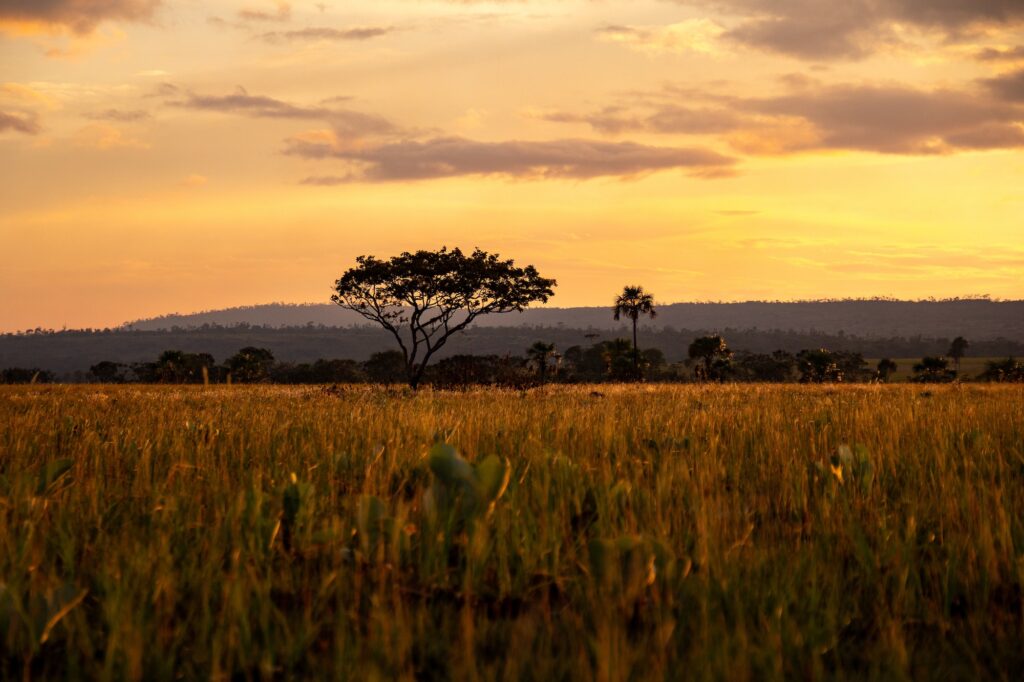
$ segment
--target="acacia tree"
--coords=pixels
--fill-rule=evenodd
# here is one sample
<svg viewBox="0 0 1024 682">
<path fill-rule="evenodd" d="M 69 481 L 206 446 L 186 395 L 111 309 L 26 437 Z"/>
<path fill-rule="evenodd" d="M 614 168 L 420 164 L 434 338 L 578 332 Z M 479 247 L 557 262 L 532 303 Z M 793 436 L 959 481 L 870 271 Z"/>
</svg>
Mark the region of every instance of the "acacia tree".
<svg viewBox="0 0 1024 682">
<path fill-rule="evenodd" d="M 637 330 L 638 320 L 641 315 L 648 315 L 653 319 L 656 315 L 653 295 L 645 292 L 642 286 L 625 286 L 623 291 L 615 300 L 613 310 L 615 320 L 619 320 L 624 315 L 632 321 L 633 341 L 633 358 L 634 372 L 639 378 L 639 354 L 637 342 Z"/>
<path fill-rule="evenodd" d="M 450 250 L 443 246 L 439 251 L 405 252 L 388 260 L 380 260 L 371 255 L 356 258 L 357 265 L 347 271 L 335 283 L 334 303 L 380 325 L 396 339 L 403 355 L 408 383 L 415 390 L 421 381 L 430 358 L 443 347 L 451 336 L 463 330 L 481 315 L 521 311 L 534 301 L 547 302 L 557 281 L 541 277 L 533 266 L 517 267 L 512 260 L 506 260 L 478 249 L 468 256 L 457 248 Z"/>
</svg>

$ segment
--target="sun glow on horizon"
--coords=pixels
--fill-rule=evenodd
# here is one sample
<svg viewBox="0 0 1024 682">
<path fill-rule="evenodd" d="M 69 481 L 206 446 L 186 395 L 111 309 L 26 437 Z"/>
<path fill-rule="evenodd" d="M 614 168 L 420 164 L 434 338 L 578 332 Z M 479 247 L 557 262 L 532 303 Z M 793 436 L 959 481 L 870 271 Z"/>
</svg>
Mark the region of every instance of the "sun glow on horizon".
<svg viewBox="0 0 1024 682">
<path fill-rule="evenodd" d="M 1024 248 L 1020 243 L 1024 193 L 1024 52 L 1024 8 L 993 18 L 966 1 L 921 13 L 905 0 L 881 1 L 875 13 L 836 16 L 828 39 L 783 30 L 801 18 L 752 0 L 453 2 L 309 3 L 114 0 L 108 3 L 16 3 L 0 10 L 0 151 L 4 159 L 0 198 L 0 245 L 9 256 L 0 272 L 0 331 L 42 327 L 105 327 L 179 310 L 204 310 L 272 301 L 326 302 L 332 281 L 361 254 L 388 255 L 417 248 L 478 247 L 530 264 L 559 281 L 553 306 L 603 305 L 626 282 L 640 282 L 662 301 L 990 295 L 1024 299 Z"/>
</svg>

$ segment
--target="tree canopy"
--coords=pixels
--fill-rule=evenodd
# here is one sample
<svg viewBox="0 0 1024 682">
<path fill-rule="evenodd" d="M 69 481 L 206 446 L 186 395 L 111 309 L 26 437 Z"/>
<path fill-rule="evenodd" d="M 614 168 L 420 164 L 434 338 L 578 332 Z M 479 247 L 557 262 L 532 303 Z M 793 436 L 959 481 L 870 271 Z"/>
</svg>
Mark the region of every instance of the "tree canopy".
<svg viewBox="0 0 1024 682">
<path fill-rule="evenodd" d="M 623 292 L 615 298 L 613 309 L 613 315 L 616 322 L 624 316 L 632 321 L 633 341 L 633 361 L 635 378 L 640 379 L 640 372 L 639 351 L 637 341 L 637 330 L 638 320 L 642 315 L 646 315 L 653 319 L 657 316 L 653 295 L 645 291 L 642 286 L 628 285 L 623 288 Z"/>
<path fill-rule="evenodd" d="M 519 267 L 511 261 L 478 249 L 466 256 L 461 250 L 442 248 L 437 251 L 406 252 L 385 261 L 369 255 L 356 258 L 357 265 L 344 273 L 335 283 L 334 303 L 380 325 L 394 336 L 403 354 L 409 384 L 415 389 L 419 383 L 429 360 L 454 334 L 464 330 L 480 315 L 521 311 L 534 302 L 546 302 L 552 295 L 557 281 L 541 277 L 533 266 Z"/>
</svg>

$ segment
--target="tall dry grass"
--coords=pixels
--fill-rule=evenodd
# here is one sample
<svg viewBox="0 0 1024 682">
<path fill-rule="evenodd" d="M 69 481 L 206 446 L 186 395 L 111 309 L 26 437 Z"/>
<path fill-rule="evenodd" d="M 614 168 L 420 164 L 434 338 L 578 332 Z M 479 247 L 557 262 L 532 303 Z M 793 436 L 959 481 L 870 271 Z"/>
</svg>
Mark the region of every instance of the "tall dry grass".
<svg viewBox="0 0 1024 682">
<path fill-rule="evenodd" d="M 490 390 L 444 393 L 357 388 L 334 395 L 317 389 L 230 387 L 3 387 L 0 391 L 0 678 L 193 679 L 328 677 L 342 679 L 553 679 L 1012 678 L 1024 667 L 1024 389 L 1009 387 L 555 387 L 526 393 Z M 509 463 L 508 487 L 487 504 L 467 505 L 472 489 L 443 481 L 426 456 L 438 438 L 475 463 L 493 454 Z"/>
</svg>

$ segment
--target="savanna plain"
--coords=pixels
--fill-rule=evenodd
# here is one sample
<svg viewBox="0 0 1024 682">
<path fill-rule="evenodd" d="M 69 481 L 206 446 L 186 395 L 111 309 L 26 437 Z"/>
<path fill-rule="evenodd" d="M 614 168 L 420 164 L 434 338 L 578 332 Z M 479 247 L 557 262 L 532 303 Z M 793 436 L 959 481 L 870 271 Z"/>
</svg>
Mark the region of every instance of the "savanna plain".
<svg viewBox="0 0 1024 682">
<path fill-rule="evenodd" d="M 398 388 L 61 386 L 0 387 L 0 679 L 588 679 L 1012 679 L 1024 668 L 1024 387 L 953 384 L 940 386 L 555 386 L 523 391 L 412 392 Z"/>
</svg>

